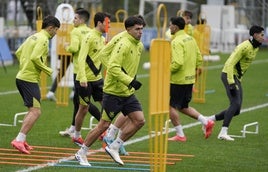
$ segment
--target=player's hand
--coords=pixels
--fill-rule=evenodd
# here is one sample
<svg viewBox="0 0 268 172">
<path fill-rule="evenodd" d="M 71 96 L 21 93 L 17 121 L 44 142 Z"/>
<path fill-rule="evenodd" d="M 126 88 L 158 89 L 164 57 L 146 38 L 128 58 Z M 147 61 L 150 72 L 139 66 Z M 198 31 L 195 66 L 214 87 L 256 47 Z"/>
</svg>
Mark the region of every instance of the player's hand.
<svg viewBox="0 0 268 172">
<path fill-rule="evenodd" d="M 87 87 L 87 85 L 88 87 L 87 82 L 80 82 L 80 86 L 83 87 Z"/>
<path fill-rule="evenodd" d="M 130 90 L 132 87 L 136 90 L 138 90 L 142 85 L 140 82 L 134 79 L 133 79 L 131 83 L 129 85 Z"/>
<path fill-rule="evenodd" d="M 196 71 L 196 75 L 199 76 L 200 76 L 203 70 L 202 68 L 197 68 Z"/>
</svg>

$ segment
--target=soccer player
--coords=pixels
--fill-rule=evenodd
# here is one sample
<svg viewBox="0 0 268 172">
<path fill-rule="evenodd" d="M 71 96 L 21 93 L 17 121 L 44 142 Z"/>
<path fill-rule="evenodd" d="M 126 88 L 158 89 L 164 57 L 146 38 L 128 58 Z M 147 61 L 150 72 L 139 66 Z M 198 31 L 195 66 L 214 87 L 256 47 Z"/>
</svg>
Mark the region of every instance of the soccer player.
<svg viewBox="0 0 268 172">
<path fill-rule="evenodd" d="M 107 133 L 104 137 L 103 139 L 106 144 L 111 144 L 114 140 L 116 136 L 119 137 L 120 137 L 121 134 L 124 127 L 128 127 L 127 126 L 129 119 L 126 115 L 125 117 L 121 112 L 117 117 L 114 123 L 110 125 L 107 131 Z M 114 36 L 102 50 L 99 54 L 99 58 L 102 60 L 102 64 L 104 64 L 104 66 L 108 66 L 112 51 L 117 43 L 124 37 L 128 35 L 128 31 L 124 31 Z M 119 153 L 122 155 L 128 155 L 128 153 L 125 149 L 123 145 L 119 148 Z M 147 26 L 146 25 L 146 23 L 144 19 L 141 15 L 136 15 L 134 16 L 140 18 L 143 22 L 143 27 Z"/>
<path fill-rule="evenodd" d="M 134 94 L 136 90 L 140 88 L 142 84 L 136 80 L 136 75 L 138 67 L 143 46 L 140 40 L 142 35 L 143 25 L 143 21 L 137 17 L 131 16 L 126 19 L 124 23 L 126 30 L 128 34 L 120 40 L 115 46 L 112 52 L 107 69 L 106 78 L 105 76 L 103 91 L 104 92 L 103 99 L 103 109 L 102 117 L 97 126 L 89 132 L 82 147 L 76 152 L 75 157 L 80 163 L 80 165 L 90 166 L 87 159 L 87 155 L 89 148 L 109 126 L 118 113 L 122 112 L 126 116 L 131 119 L 126 128 L 122 132 L 121 136 L 116 138 L 111 144 L 105 147 L 106 151 L 117 164 L 124 165 L 124 164 L 119 155 L 119 149 L 122 144 L 131 137 L 145 124 L 145 120 L 141 105 Z"/>
<path fill-rule="evenodd" d="M 194 28 L 191 23 L 193 15 L 191 11 L 185 10 L 186 11 L 181 10 L 179 12 L 178 10 L 177 16 L 182 17 L 185 21 L 185 27 L 184 29 L 187 34 L 191 36 L 193 36 L 194 32 Z M 169 28 L 166 32 L 166 38 L 170 40 L 174 38 L 172 37 L 175 35 L 172 35 L 170 30 Z"/>
<path fill-rule="evenodd" d="M 75 131 L 72 140 L 75 144 L 81 145 L 83 144 L 83 140 L 81 136 L 81 129 L 85 115 L 87 114 L 89 107 L 91 96 L 93 97 L 94 101 L 99 102 L 101 104 L 103 96 L 103 78 L 101 72 L 101 62 L 97 55 L 104 46 L 105 44 L 105 38 L 102 36 L 105 32 L 105 28 L 106 24 L 110 24 L 105 22 L 106 17 L 110 18 L 110 15 L 102 12 L 97 12 L 94 17 L 94 27 L 85 37 L 82 41 L 81 46 L 78 57 L 78 66 L 79 66 L 76 80 L 77 80 L 79 84 L 77 84 L 78 88 L 79 100 L 79 107 L 76 115 L 75 122 Z"/>
<path fill-rule="evenodd" d="M 65 47 L 66 51 L 72 53 L 73 64 L 74 68 L 73 70 L 74 88 L 74 92 L 73 103 L 74 107 L 72 121 L 71 126 L 64 131 L 60 131 L 59 134 L 62 136 L 68 136 L 72 137 L 74 133 L 75 129 L 75 119 L 79 106 L 79 100 L 78 91 L 79 83 L 80 82 L 76 81 L 77 72 L 79 68 L 78 61 L 78 57 L 81 46 L 82 39 L 88 34 L 91 29 L 85 24 L 89 21 L 90 15 L 88 11 L 82 8 L 78 8 L 75 12 L 74 20 L 73 21 L 74 25 L 74 29 L 71 31 L 71 35 L 70 44 L 65 44 Z M 90 103 L 88 111 L 93 116 L 99 121 L 101 115 L 99 110 L 94 104 Z"/>
<path fill-rule="evenodd" d="M 193 37 L 186 34 L 184 30 L 185 24 L 185 20 L 181 17 L 172 17 L 170 21 L 170 25 L 169 27 L 172 35 L 174 35 L 174 38 L 171 43 L 171 63 L 170 68 L 171 72 L 170 85 L 170 119 L 172 123 L 176 130 L 176 135 L 168 140 L 173 141 L 179 141 L 184 142 L 187 140 L 184 134 L 180 120 L 178 111 L 187 115 L 201 122 L 204 127 L 205 138 L 208 138 L 211 134 L 214 123 L 212 120 L 209 120 L 192 107 L 189 106 L 192 96 L 192 88 L 195 81 L 196 69 L 200 68 L 202 64 L 202 57 L 196 42 Z"/>
<path fill-rule="evenodd" d="M 264 28 L 260 26 L 254 25 L 249 29 L 249 35 L 250 35 L 249 39 L 243 42 L 237 46 L 226 61 L 221 74 L 221 79 L 226 90 L 226 93 L 230 103 L 228 108 L 208 118 L 214 121 L 224 120 L 223 121 L 222 127 L 217 139 L 230 141 L 234 141 L 234 139 L 228 135 L 228 129 L 230 124 L 233 117 L 239 115 L 240 113 L 243 98 L 243 94 L 241 82 L 243 76 L 256 56 L 260 46 L 264 40 Z"/>
<path fill-rule="evenodd" d="M 49 39 L 53 38 L 60 26 L 60 21 L 56 17 L 52 16 L 48 16 L 43 19 L 41 31 L 32 35 L 28 37 L 15 53 L 20 65 L 19 70 L 16 77 L 16 85 L 24 102 L 24 105 L 28 108 L 28 112 L 25 116 L 20 130 L 17 136 L 10 144 L 19 151 L 26 154 L 30 154 L 30 150 L 33 148 L 27 144 L 26 140 L 26 136 L 41 115 L 41 106 L 40 101 L 41 97 L 38 83 L 40 79 L 40 74 L 42 70 L 45 73 L 50 76 L 52 73 L 52 69 L 45 64 L 47 60 L 49 45 Z"/>
</svg>

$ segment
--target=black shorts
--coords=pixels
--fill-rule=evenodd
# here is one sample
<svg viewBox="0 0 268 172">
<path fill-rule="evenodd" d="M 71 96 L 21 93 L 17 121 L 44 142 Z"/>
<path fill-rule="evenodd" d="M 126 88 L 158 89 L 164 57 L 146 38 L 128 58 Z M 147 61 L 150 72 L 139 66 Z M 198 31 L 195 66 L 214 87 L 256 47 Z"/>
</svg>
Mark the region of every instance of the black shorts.
<svg viewBox="0 0 268 172">
<path fill-rule="evenodd" d="M 103 79 L 101 79 L 97 81 L 90 82 L 86 83 L 89 85 L 86 87 L 81 87 L 81 85 L 77 83 L 79 83 L 79 81 L 76 81 L 76 86 L 78 86 L 78 92 L 80 99 L 80 104 L 81 104 L 85 105 L 90 103 L 90 100 L 91 96 L 93 97 L 94 101 L 102 101 L 103 95 Z"/>
<path fill-rule="evenodd" d="M 174 108 L 179 109 L 187 108 L 189 107 L 188 105 L 191 100 L 192 96 L 192 92 L 193 84 L 182 85 L 172 84 L 170 86 L 170 106 Z"/>
<path fill-rule="evenodd" d="M 34 83 L 18 79 L 16 79 L 16 83 L 17 89 L 18 89 L 20 94 L 23 99 L 24 103 L 25 106 L 29 108 L 32 107 L 39 107 L 39 109 L 41 104 L 40 101 L 41 97 L 40 90 L 38 83 Z"/>
<path fill-rule="evenodd" d="M 141 105 L 135 95 L 132 95 L 128 97 L 121 97 L 104 93 L 103 96 L 103 106 L 102 106 L 106 113 L 109 119 L 112 121 L 119 112 L 123 112 L 121 113 L 125 116 L 131 113 L 132 112 L 138 111 L 142 111 L 142 109 Z"/>
</svg>

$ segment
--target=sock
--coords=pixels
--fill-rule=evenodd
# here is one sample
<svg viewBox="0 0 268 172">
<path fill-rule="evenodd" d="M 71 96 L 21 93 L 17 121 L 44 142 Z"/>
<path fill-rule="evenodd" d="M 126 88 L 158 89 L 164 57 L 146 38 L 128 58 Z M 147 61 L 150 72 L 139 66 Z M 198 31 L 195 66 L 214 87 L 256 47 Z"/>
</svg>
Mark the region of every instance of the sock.
<svg viewBox="0 0 268 172">
<path fill-rule="evenodd" d="M 181 137 L 184 137 L 185 136 L 182 128 L 182 125 L 179 125 L 175 127 L 177 135 Z"/>
<path fill-rule="evenodd" d="M 119 149 L 121 146 L 121 144 L 122 146 L 124 142 L 118 137 L 117 137 L 115 141 L 112 143 L 111 144 L 109 147 L 112 149 L 119 150 Z"/>
<path fill-rule="evenodd" d="M 24 133 L 20 132 L 19 132 L 16 138 L 16 141 L 24 142 L 26 139 L 26 135 Z"/>
<path fill-rule="evenodd" d="M 216 121 L 216 119 L 215 115 L 211 115 L 213 116 L 209 116 L 208 119 L 209 120 Z"/>
<path fill-rule="evenodd" d="M 198 121 L 200 121 L 203 125 L 207 125 L 207 120 L 208 122 L 207 118 L 205 118 L 201 113 L 198 117 Z"/>
<path fill-rule="evenodd" d="M 87 153 L 89 149 L 89 147 L 88 147 L 84 144 L 83 144 L 80 149 L 81 150 L 79 150 L 81 154 L 86 155 L 87 155 Z"/>
<path fill-rule="evenodd" d="M 77 131 L 75 130 L 74 134 L 74 138 L 79 139 L 77 138 L 81 137 L 81 131 Z"/>
<path fill-rule="evenodd" d="M 72 131 L 70 132 L 75 131 L 75 127 L 76 126 L 72 125 L 69 127 L 69 131 Z"/>
<path fill-rule="evenodd" d="M 111 124 L 110 125 L 108 129 L 107 137 L 110 139 L 115 139 L 115 136 L 118 130 L 119 130 L 115 125 Z"/>
<path fill-rule="evenodd" d="M 220 133 L 220 135 L 227 135 L 228 133 L 228 127 L 222 127 Z"/>
</svg>

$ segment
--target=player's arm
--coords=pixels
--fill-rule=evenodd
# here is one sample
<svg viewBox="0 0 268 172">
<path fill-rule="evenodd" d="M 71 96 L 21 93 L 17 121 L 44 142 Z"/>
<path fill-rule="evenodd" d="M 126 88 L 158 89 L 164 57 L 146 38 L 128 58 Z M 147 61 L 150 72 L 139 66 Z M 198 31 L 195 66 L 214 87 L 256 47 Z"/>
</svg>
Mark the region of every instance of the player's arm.
<svg viewBox="0 0 268 172">
<path fill-rule="evenodd" d="M 89 50 L 90 43 L 89 36 L 88 36 L 84 38 L 81 43 L 81 47 L 84 47 L 80 49 L 78 57 L 78 67 L 79 65 L 78 73 L 80 80 L 80 84 L 85 85 L 84 83 L 87 83 L 86 70 L 86 60 Z"/>
<path fill-rule="evenodd" d="M 32 61 L 36 68 L 37 68 L 41 70 L 46 73 L 46 74 L 50 76 L 52 73 L 52 69 L 47 66 L 46 65 L 46 59 L 47 58 L 43 59 L 43 55 L 46 54 L 48 46 L 48 41 L 41 40 L 37 40 L 37 42 L 30 56 L 31 61 Z"/>
<path fill-rule="evenodd" d="M 70 43 L 71 44 L 65 47 L 67 48 L 65 48 L 67 52 L 69 52 L 73 54 L 79 51 L 79 33 L 75 30 L 74 29 L 71 33 L 70 38 L 71 38 Z"/>
<path fill-rule="evenodd" d="M 242 48 L 237 47 L 232 53 L 228 59 L 225 64 L 225 69 L 227 74 L 227 78 L 228 84 L 234 84 L 235 82 L 233 77 L 234 75 L 234 69 L 236 64 L 238 63 L 242 56 L 243 50 Z"/>
</svg>

